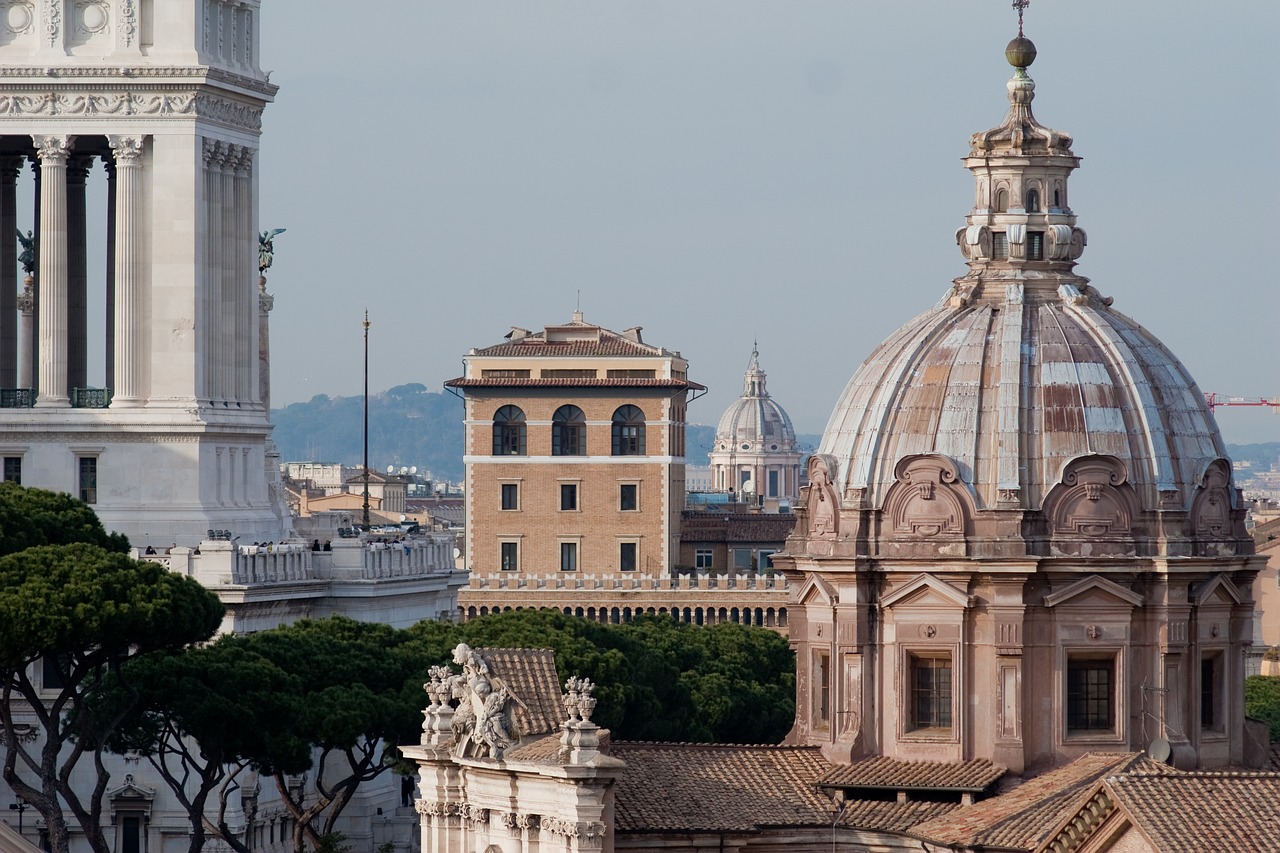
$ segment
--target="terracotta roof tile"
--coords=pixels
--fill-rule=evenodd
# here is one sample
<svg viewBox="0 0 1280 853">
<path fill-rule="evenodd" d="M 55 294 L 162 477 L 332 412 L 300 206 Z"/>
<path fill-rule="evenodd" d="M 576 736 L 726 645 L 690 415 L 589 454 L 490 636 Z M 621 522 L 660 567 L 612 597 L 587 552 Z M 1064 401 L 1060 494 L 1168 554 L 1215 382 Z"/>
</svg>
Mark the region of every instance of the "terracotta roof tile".
<svg viewBox="0 0 1280 853">
<path fill-rule="evenodd" d="M 836 812 L 830 799 L 822 795 L 814 784 L 830 767 L 817 748 L 806 747 L 633 743 L 614 743 L 611 754 L 627 763 L 618 784 L 615 802 L 618 832 L 693 831 L 752 831 L 761 826 L 830 826 Z"/>
<path fill-rule="evenodd" d="M 706 387 L 692 381 L 675 379 L 609 378 L 473 378 L 459 377 L 445 382 L 446 387 L 460 388 L 479 387 L 635 387 L 662 388 L 684 388 L 703 391 Z"/>
<path fill-rule="evenodd" d="M 664 355 L 662 348 L 636 342 L 600 327 L 598 340 L 545 341 L 545 332 L 534 333 L 516 341 L 509 341 L 476 350 L 474 356 L 499 357 L 572 357 L 615 356 L 651 357 Z"/>
<path fill-rule="evenodd" d="M 1129 773 L 1108 778 L 1105 787 L 1117 803 L 1159 850 L 1194 850 L 1198 853 L 1231 853 L 1280 849 L 1280 774 L 1239 772 Z"/>
<path fill-rule="evenodd" d="M 513 715 L 521 737 L 558 732 L 565 713 L 562 704 L 562 694 L 554 660 L 554 651 L 549 649 L 500 649 L 483 648 L 474 650 L 488 663 L 491 674 L 504 681 L 517 701 L 514 706 Z"/>
<path fill-rule="evenodd" d="M 958 803 L 947 803 L 911 801 L 905 803 L 865 800 L 849 800 L 840 819 L 840 825 L 859 829 L 892 832 L 903 832 L 920 823 L 940 817 L 959 808 Z"/>
<path fill-rule="evenodd" d="M 900 790 L 951 790 L 979 792 L 988 788 L 1006 772 L 1004 768 L 984 759 L 978 759 L 962 762 L 908 762 L 882 756 L 877 756 L 858 761 L 850 765 L 833 767 L 819 782 L 820 786 L 838 788 L 866 788 Z"/>
<path fill-rule="evenodd" d="M 959 808 L 940 818 L 925 822 L 911 829 L 909 834 L 931 842 L 955 846 L 986 847 L 1021 850 L 1032 849 L 1055 828 L 1061 816 L 1087 799 L 1102 777 L 1129 768 L 1141 754 L 1134 753 L 1091 753 L 1082 756 L 1069 764 L 1023 782 L 1006 793 Z"/>
</svg>

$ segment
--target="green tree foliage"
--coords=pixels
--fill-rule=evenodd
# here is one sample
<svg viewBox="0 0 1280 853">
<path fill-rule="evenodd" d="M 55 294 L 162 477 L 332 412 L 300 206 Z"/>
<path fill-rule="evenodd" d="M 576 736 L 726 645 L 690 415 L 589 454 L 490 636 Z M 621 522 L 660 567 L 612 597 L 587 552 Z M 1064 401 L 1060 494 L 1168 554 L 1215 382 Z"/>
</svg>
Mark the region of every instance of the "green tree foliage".
<svg viewBox="0 0 1280 853">
<path fill-rule="evenodd" d="M 732 624 L 705 627 L 676 622 L 668 617 L 643 617 L 624 625 L 606 625 L 551 610 L 526 610 L 494 614 L 456 626 L 422 623 L 409 629 L 420 649 L 423 666 L 448 661 L 447 650 L 460 641 L 475 647 L 525 647 L 554 649 L 559 674 L 585 676 L 597 684 L 598 707 L 593 718 L 620 739 L 710 742 L 773 743 L 784 737 L 794 719 L 794 657 L 785 639 L 773 631 Z"/>
<path fill-rule="evenodd" d="M 1280 676 L 1250 676 L 1245 679 L 1245 713 L 1249 717 L 1266 722 L 1270 728 L 1270 737 L 1273 742 L 1280 741 Z"/>
<path fill-rule="evenodd" d="M 3 776 L 14 792 L 35 808 L 45 820 L 53 850 L 66 852 L 69 838 L 61 803 L 69 807 L 96 853 L 108 853 L 110 847 L 102 831 L 102 801 L 108 779 L 101 752 L 128 710 L 128 702 L 118 702 L 109 713 L 97 713 L 101 706 L 88 702 L 131 655 L 181 647 L 210 638 L 220 623 L 223 609 L 217 598 L 192 579 L 167 572 L 160 564 L 133 561 L 127 555 L 102 547 L 102 526 L 85 522 L 83 505 L 63 504 L 51 497 L 22 495 L 5 488 L 0 497 L 6 512 L 26 504 L 53 513 L 50 507 L 65 506 L 69 530 L 80 530 L 92 543 L 38 545 L 0 557 L 0 673 L 4 687 L 0 710 L 5 752 Z M 97 782 L 89 792 L 71 784 L 72 772 L 84 757 L 94 762 Z M 18 730 L 33 718 L 41 736 L 33 743 L 18 737 Z M 57 539 L 52 516 L 36 523 L 46 538 Z M 11 542 L 8 526 L 17 516 L 7 515 L 4 537 Z"/>
<path fill-rule="evenodd" d="M 416 740 L 421 730 L 423 701 L 420 678 L 415 677 L 416 660 L 405 648 L 407 633 L 386 625 L 365 623 L 337 616 L 322 620 L 310 620 L 244 637 L 248 648 L 291 675 L 294 690 L 292 711 L 284 721 L 290 737 L 315 746 L 314 775 L 318 797 L 309 804 L 288 783 L 293 753 L 283 754 L 273 745 L 251 759 L 274 777 L 282 802 L 295 818 L 294 847 L 301 850 L 304 841 L 317 849 L 334 831 L 334 824 L 359 787 L 392 768 L 395 745 Z"/>
<path fill-rule="evenodd" d="M 124 667 L 127 683 L 140 699 L 110 745 L 114 752 L 138 752 L 153 765 L 191 818 L 190 852 L 199 853 L 209 835 L 242 853 L 249 853 L 248 840 L 236 835 L 225 820 L 231 795 L 257 782 L 248 771 L 263 769 L 301 772 L 310 765 L 310 744 L 286 723 L 296 711 L 301 694 L 299 680 L 250 648 L 248 637 L 228 635 L 209 645 L 178 652 L 164 652 L 132 658 Z M 119 699 L 119 690 L 104 698 L 108 708 Z M 218 806 L 212 818 L 207 809 L 212 796 Z M 256 803 L 250 789 L 246 805 Z"/>
<path fill-rule="evenodd" d="M 124 536 L 106 531 L 91 507 L 67 494 L 22 487 L 12 482 L 0 482 L 0 556 L 11 554 L 36 546 L 81 543 L 94 544 L 110 552 L 127 553 L 129 544 Z"/>
</svg>

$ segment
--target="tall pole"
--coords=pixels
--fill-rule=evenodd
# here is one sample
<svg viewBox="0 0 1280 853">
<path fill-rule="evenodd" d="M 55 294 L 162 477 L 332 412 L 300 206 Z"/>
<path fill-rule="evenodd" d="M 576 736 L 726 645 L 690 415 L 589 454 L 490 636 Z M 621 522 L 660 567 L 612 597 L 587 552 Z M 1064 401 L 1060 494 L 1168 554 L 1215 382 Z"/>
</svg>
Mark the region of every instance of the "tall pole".
<svg viewBox="0 0 1280 853">
<path fill-rule="evenodd" d="M 363 322 L 364 338 L 363 437 L 363 491 L 362 520 L 363 528 L 367 531 L 370 527 L 368 433 L 368 355 L 369 325 L 368 312 L 366 308 Z"/>
</svg>

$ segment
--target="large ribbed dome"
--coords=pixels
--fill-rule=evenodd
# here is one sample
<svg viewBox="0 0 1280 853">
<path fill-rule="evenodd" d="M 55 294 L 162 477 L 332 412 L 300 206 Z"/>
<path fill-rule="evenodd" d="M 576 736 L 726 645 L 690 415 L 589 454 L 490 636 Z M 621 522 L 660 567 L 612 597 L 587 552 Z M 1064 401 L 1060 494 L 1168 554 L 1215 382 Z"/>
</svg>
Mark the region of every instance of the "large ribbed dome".
<svg viewBox="0 0 1280 853">
<path fill-rule="evenodd" d="M 719 421 L 716 432 L 716 445 L 729 442 L 750 442 L 761 445 L 767 450 L 793 450 L 795 441 L 795 433 L 790 418 L 783 408 L 769 396 L 766 387 L 766 375 L 759 365 L 758 351 L 753 351 L 750 364 L 744 378 L 744 390 L 742 396 L 727 408 Z"/>
<path fill-rule="evenodd" d="M 927 453 L 948 457 L 979 507 L 1041 509 L 1048 490 L 1063 480 L 1069 461 L 1088 456 L 1109 457 L 1119 463 L 1115 474 L 1136 489 L 1145 508 L 1188 506 L 1210 462 L 1227 454 L 1204 398 L 1181 363 L 1143 327 L 1111 308 L 1111 302 L 1072 270 L 1087 241 L 1068 202 L 1068 176 L 1079 164 L 1069 135 L 1040 125 L 1030 111 L 1036 85 L 1014 59 L 1015 75 L 1008 85 L 1010 111 L 999 127 L 973 135 L 966 163 L 976 181 L 976 204 L 955 236 L 969 268 L 936 307 L 901 327 L 871 355 L 850 381 L 832 415 L 819 450 L 838 468 L 839 485 L 865 506 L 881 507 L 903 458 Z"/>
</svg>

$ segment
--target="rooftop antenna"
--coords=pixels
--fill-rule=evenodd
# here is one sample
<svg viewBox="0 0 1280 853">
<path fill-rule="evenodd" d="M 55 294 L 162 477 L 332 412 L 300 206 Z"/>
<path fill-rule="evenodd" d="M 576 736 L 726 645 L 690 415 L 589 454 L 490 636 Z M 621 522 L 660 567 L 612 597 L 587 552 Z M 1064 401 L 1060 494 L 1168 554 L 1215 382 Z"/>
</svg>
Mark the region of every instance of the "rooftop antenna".
<svg viewBox="0 0 1280 853">
<path fill-rule="evenodd" d="M 1013 0 L 1012 7 L 1017 11 L 1019 23 L 1019 37 L 1023 37 L 1023 18 L 1025 9 L 1030 5 L 1030 0 Z"/>
<path fill-rule="evenodd" d="M 368 347 L 370 322 L 367 307 L 364 313 L 363 327 L 364 359 L 363 418 L 363 452 L 362 527 L 367 532 L 370 528 L 370 501 L 369 482 L 370 476 L 368 456 Z"/>
</svg>

